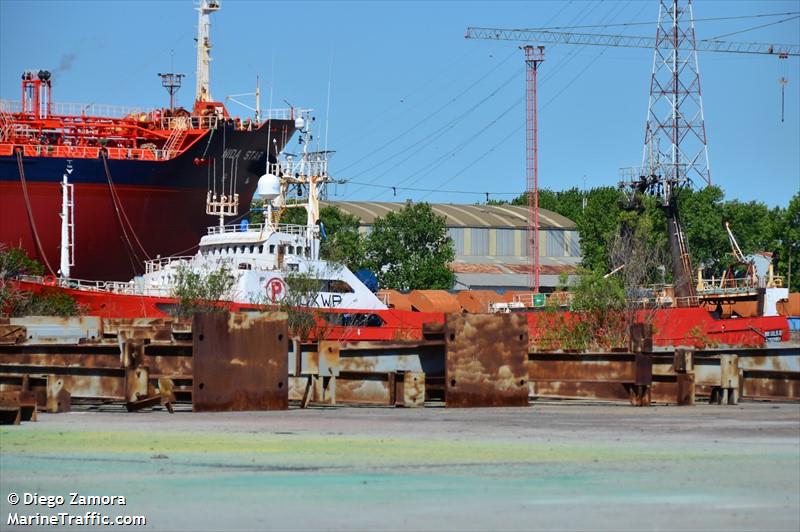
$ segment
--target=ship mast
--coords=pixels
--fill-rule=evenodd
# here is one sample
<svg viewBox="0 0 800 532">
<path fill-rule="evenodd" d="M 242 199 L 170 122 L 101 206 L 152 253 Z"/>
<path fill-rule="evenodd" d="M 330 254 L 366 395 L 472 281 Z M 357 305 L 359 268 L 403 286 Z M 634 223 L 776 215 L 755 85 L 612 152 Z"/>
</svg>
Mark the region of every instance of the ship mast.
<svg viewBox="0 0 800 532">
<path fill-rule="evenodd" d="M 62 209 L 60 214 L 61 220 L 60 266 L 59 272 L 60 278 L 69 278 L 70 274 L 70 267 L 75 265 L 74 256 L 74 190 L 73 185 L 69 183 L 68 177 L 73 171 L 71 160 L 69 160 L 62 178 Z"/>
<path fill-rule="evenodd" d="M 267 224 L 273 224 L 273 209 L 277 209 L 278 217 L 285 208 L 304 208 L 307 214 L 306 223 L 306 237 L 311 244 L 311 258 L 316 261 L 319 257 L 318 225 L 320 213 L 319 201 L 327 184 L 332 181 L 328 173 L 328 159 L 333 151 L 312 151 L 308 149 L 313 137 L 310 130 L 313 117 L 308 116 L 309 112 L 301 112 L 295 121 L 295 127 L 301 134 L 300 141 L 303 146 L 303 151 L 297 162 L 292 155 L 286 154 L 275 163 L 269 163 L 267 175 L 263 176 L 265 189 L 269 188 L 265 184 L 275 182 L 279 190 L 274 199 L 270 198 L 265 201 L 265 215 Z"/>
<path fill-rule="evenodd" d="M 210 39 L 210 14 L 220 9 L 220 4 L 219 0 L 201 0 L 198 9 L 199 17 L 198 21 L 197 50 L 196 87 L 196 102 L 207 102 L 211 101 L 209 85 L 209 70 L 211 58 L 210 55 L 211 46 Z"/>
</svg>

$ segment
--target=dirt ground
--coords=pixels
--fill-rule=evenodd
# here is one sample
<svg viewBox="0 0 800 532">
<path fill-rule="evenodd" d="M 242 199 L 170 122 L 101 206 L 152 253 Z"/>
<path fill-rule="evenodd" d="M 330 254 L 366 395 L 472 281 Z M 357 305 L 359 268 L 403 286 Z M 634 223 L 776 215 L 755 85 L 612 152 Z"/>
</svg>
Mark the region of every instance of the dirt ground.
<svg viewBox="0 0 800 532">
<path fill-rule="evenodd" d="M 8 513 L 24 514 L 97 511 L 109 515 L 145 515 L 148 525 L 112 529 L 185 530 L 343 529 L 376 530 L 800 530 L 800 404 L 747 403 L 737 406 L 655 407 L 649 408 L 564 402 L 535 404 L 527 408 L 446 410 L 442 408 L 408 409 L 328 407 L 284 412 L 203 414 L 154 412 L 129 414 L 113 408 L 40 416 L 40 422 L 0 428 L 0 529 L 34 529 L 38 527 L 8 525 Z M 71 491 L 86 495 L 125 495 L 127 506 L 40 506 L 9 503 L 10 494 L 68 495 Z"/>
</svg>

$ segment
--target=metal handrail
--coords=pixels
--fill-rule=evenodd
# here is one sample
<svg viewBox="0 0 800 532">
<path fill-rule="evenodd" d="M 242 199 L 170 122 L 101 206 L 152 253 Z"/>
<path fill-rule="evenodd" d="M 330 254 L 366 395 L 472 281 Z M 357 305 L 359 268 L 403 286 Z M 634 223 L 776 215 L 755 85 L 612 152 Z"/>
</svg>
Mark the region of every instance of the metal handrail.
<svg viewBox="0 0 800 532">
<path fill-rule="evenodd" d="M 189 116 L 167 117 L 162 116 L 159 120 L 159 128 L 166 130 L 209 129 L 214 129 L 218 126 L 219 118 L 213 114 L 209 116 Z"/>
<path fill-rule="evenodd" d="M 67 102 L 53 102 L 51 106 L 50 114 L 58 116 L 92 116 L 114 118 L 123 118 L 136 115 L 141 115 L 143 112 L 141 108 L 107 104 Z M 8 100 L 4 99 L 0 101 L 0 107 L 10 113 L 22 113 L 23 109 L 22 102 L 18 100 Z"/>
<path fill-rule="evenodd" d="M 229 224 L 222 226 L 211 226 L 207 228 L 207 235 L 234 233 L 259 233 L 265 231 L 286 233 L 291 235 L 300 236 L 304 236 L 307 230 L 307 226 L 294 224 L 249 224 L 245 227 L 240 224 Z M 314 228 L 315 233 L 318 229 Z"/>
<path fill-rule="evenodd" d="M 130 294 L 136 293 L 133 281 L 126 282 L 112 281 L 97 281 L 69 278 L 53 278 L 49 276 L 42 276 L 22 275 L 17 278 L 22 281 L 51 286 L 57 286 L 63 288 L 82 290 L 87 291 L 108 292 Z"/>
<path fill-rule="evenodd" d="M 783 278 L 779 276 L 773 276 L 771 279 L 763 277 L 751 277 L 746 277 L 701 279 L 698 288 L 698 292 L 705 293 L 731 293 L 770 287 L 783 287 Z"/>
<path fill-rule="evenodd" d="M 292 120 L 309 112 L 310 112 L 310 109 L 292 108 L 275 108 L 273 109 L 263 109 L 260 111 L 261 123 L 271 119 L 276 120 Z"/>
<path fill-rule="evenodd" d="M 102 147 L 98 146 L 78 146 L 31 144 L 22 144 L 23 156 L 74 158 L 99 158 Z M 109 159 L 163 160 L 174 156 L 177 152 L 159 149 L 141 148 L 107 147 L 105 149 Z M 0 155 L 11 154 L 16 145 L 11 143 L 0 143 Z"/>
<path fill-rule="evenodd" d="M 194 256 L 171 256 L 169 257 L 162 257 L 145 261 L 145 269 L 148 274 L 163 270 L 166 267 L 176 262 L 184 262 L 192 260 Z"/>
</svg>

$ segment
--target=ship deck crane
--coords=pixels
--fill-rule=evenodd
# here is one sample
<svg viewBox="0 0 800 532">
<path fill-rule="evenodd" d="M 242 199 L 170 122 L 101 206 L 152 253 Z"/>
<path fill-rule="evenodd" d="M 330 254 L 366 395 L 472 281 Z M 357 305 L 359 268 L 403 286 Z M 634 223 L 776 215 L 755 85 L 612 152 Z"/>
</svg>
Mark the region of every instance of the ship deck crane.
<svg viewBox="0 0 800 532">
<path fill-rule="evenodd" d="M 746 259 L 739 246 L 737 241 L 730 228 L 729 222 L 725 221 L 725 226 L 726 230 L 732 250 L 732 254 L 737 261 L 741 263 L 747 263 Z"/>
</svg>

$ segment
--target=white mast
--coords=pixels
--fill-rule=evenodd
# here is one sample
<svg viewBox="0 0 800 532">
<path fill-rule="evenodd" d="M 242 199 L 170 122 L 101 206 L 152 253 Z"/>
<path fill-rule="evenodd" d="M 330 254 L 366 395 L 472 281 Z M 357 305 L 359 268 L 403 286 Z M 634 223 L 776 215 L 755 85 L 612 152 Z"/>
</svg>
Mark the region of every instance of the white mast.
<svg viewBox="0 0 800 532">
<path fill-rule="evenodd" d="M 70 275 L 70 267 L 75 264 L 74 259 L 74 192 L 73 185 L 68 182 L 68 177 L 73 171 L 70 159 L 62 178 L 62 207 L 60 215 L 61 219 L 60 267 L 59 272 L 61 278 L 68 278 Z"/>
<path fill-rule="evenodd" d="M 197 41 L 196 95 L 196 101 L 201 102 L 206 102 L 211 101 L 209 85 L 209 68 L 211 59 L 210 54 L 211 45 L 210 40 L 210 14 L 220 9 L 220 0 L 200 0 L 200 4 L 197 9 L 199 13 Z"/>
</svg>

